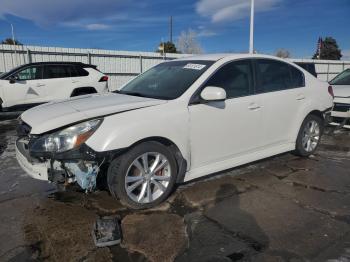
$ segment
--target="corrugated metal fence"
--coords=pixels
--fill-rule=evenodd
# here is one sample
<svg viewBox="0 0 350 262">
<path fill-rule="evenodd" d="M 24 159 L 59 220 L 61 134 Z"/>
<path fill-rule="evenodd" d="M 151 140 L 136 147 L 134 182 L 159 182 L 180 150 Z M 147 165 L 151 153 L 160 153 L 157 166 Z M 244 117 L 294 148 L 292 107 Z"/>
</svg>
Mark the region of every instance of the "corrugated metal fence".
<svg viewBox="0 0 350 262">
<path fill-rule="evenodd" d="M 185 55 L 175 54 L 168 54 L 164 57 L 160 53 L 146 52 L 139 52 L 119 51 L 92 49 L 66 48 L 53 47 L 25 46 L 0 45 L 0 72 L 6 72 L 17 66 L 27 63 L 33 62 L 56 61 L 64 61 L 89 63 L 97 66 L 100 71 L 110 76 L 109 83 L 110 88 L 114 90 L 120 87 L 125 83 L 142 72 L 163 61 L 182 57 Z"/>
<path fill-rule="evenodd" d="M 341 60 L 337 61 L 331 60 L 322 60 L 302 59 L 289 59 L 294 62 L 313 63 L 315 64 L 316 71 L 320 80 L 327 81 L 327 82 L 331 80 L 338 74 L 346 69 L 350 68 L 350 61 L 345 61 Z"/>
<path fill-rule="evenodd" d="M 33 62 L 54 61 L 66 61 L 90 63 L 96 65 L 99 70 L 110 76 L 109 85 L 112 90 L 119 88 L 125 83 L 140 73 L 165 60 L 175 59 L 188 55 L 180 54 L 167 54 L 164 58 L 160 53 L 146 52 L 135 52 L 91 49 L 67 48 L 52 47 L 26 46 L 0 45 L 0 72 L 6 72 L 17 66 L 27 63 Z M 300 59 L 290 59 L 293 61 L 315 63 L 317 72 L 320 79 L 326 81 L 331 80 L 334 76 L 350 66 L 350 61 L 334 61 L 322 60 Z"/>
</svg>

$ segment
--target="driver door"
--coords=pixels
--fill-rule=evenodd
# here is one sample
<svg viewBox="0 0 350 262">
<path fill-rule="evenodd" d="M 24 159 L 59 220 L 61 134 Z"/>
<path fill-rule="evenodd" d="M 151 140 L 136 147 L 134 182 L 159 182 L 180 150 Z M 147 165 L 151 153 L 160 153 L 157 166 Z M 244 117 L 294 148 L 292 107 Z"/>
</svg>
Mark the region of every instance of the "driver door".
<svg viewBox="0 0 350 262">
<path fill-rule="evenodd" d="M 252 64 L 250 60 L 241 60 L 228 63 L 220 68 L 207 82 L 204 86 L 214 86 L 224 88 L 228 97 L 225 101 L 193 103 L 189 105 L 190 121 L 191 164 L 190 179 L 198 177 L 205 172 L 204 170 L 214 172 L 221 170 L 225 164 L 231 167 L 234 159 L 250 153 L 259 148 L 261 144 L 262 132 L 260 132 L 262 118 L 261 107 L 261 103 L 259 95 L 254 95 L 253 77 Z M 202 172 L 196 172 L 196 170 L 202 170 Z"/>
<path fill-rule="evenodd" d="M 45 86 L 42 82 L 43 74 L 43 67 L 39 65 L 37 66 L 33 66 L 27 67 L 17 72 L 9 78 L 12 77 L 13 81 L 9 80 L 6 86 L 4 86 L 4 93 L 6 101 L 6 107 L 20 106 L 23 105 L 37 104 L 45 102 L 47 95 Z"/>
</svg>

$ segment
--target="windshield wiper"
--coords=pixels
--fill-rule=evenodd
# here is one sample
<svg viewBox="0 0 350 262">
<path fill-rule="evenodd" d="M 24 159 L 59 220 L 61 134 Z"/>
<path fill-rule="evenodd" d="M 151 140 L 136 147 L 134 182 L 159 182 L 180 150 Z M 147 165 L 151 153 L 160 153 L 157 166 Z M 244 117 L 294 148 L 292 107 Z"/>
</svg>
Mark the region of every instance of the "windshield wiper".
<svg viewBox="0 0 350 262">
<path fill-rule="evenodd" d="M 132 91 L 128 92 L 119 90 L 115 90 L 117 91 L 113 91 L 116 93 L 128 95 L 142 97 L 147 97 L 147 96 L 141 93 L 137 92 L 130 92 Z"/>
</svg>

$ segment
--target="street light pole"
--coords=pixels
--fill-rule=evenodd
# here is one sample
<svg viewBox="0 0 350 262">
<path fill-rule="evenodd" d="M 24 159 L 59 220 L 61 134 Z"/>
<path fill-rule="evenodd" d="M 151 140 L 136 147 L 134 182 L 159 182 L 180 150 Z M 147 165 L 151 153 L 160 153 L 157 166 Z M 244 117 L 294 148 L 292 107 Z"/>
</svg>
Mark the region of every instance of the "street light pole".
<svg viewBox="0 0 350 262">
<path fill-rule="evenodd" d="M 15 43 L 14 28 L 12 22 L 10 25 L 11 25 L 11 30 L 13 43 L 14 45 Z"/>
<path fill-rule="evenodd" d="M 249 53 L 252 54 L 254 53 L 254 0 L 251 0 L 251 7 L 250 24 L 250 34 L 249 49 Z"/>
</svg>

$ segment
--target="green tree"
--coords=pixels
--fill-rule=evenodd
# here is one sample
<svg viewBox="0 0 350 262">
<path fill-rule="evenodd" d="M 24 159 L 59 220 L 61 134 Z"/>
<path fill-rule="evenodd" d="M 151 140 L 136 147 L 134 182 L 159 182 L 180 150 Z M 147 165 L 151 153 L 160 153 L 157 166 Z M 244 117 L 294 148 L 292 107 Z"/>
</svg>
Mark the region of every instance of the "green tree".
<svg viewBox="0 0 350 262">
<path fill-rule="evenodd" d="M 174 53 L 178 53 L 177 49 L 174 43 L 173 43 L 169 41 L 165 42 L 161 42 L 158 48 L 157 52 Z"/>
<path fill-rule="evenodd" d="M 335 39 L 331 37 L 326 37 L 321 43 L 319 50 L 317 50 L 313 57 L 313 59 L 333 60 L 340 60 L 342 56 L 341 52 Z M 320 50 L 320 55 L 319 53 Z"/>
<path fill-rule="evenodd" d="M 13 39 L 9 38 L 6 39 L 1 42 L 1 44 L 14 45 L 22 45 L 22 43 L 21 43 L 17 40 L 15 38 L 14 42 Z"/>
</svg>

